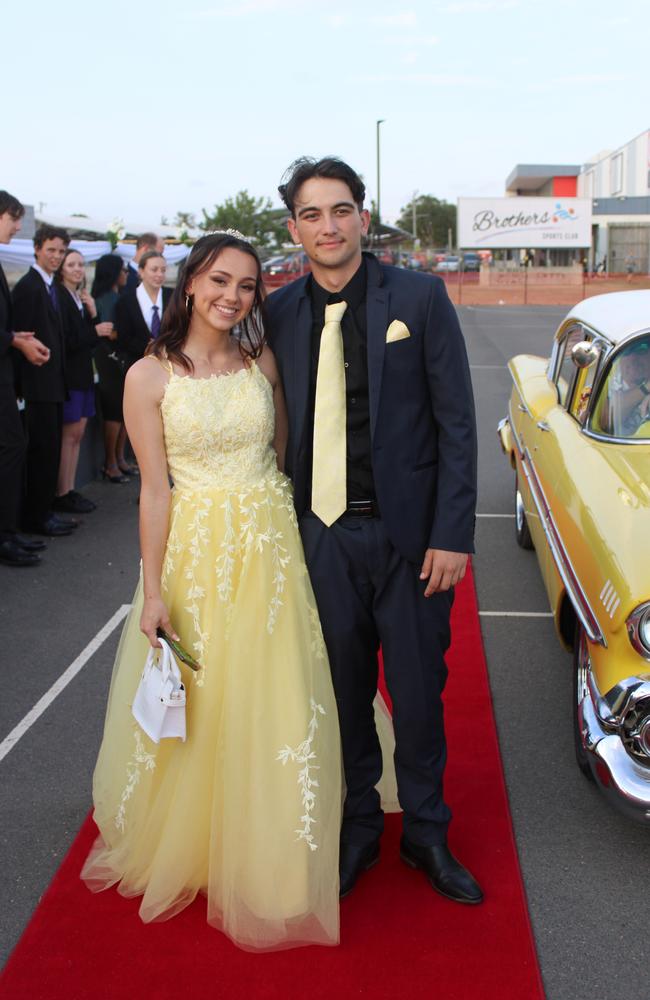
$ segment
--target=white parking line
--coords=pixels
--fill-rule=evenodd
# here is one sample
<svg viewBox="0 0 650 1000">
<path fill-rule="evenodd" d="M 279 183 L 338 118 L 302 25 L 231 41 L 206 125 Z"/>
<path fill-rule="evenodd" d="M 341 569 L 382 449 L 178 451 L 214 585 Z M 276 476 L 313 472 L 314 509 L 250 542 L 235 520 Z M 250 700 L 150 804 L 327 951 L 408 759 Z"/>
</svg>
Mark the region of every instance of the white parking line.
<svg viewBox="0 0 650 1000">
<path fill-rule="evenodd" d="M 500 365 L 487 365 L 469 364 L 470 370 L 494 370 L 507 371 L 506 362 Z"/>
<path fill-rule="evenodd" d="M 511 519 L 515 517 L 515 513 L 477 513 L 476 516 L 478 518 L 507 518 Z"/>
<path fill-rule="evenodd" d="M 537 618 L 552 618 L 554 613 L 548 612 L 535 612 L 513 611 L 479 611 L 479 616 L 492 617 L 514 617 Z"/>
<path fill-rule="evenodd" d="M 66 669 L 50 688 L 26 715 L 0 744 L 0 762 L 7 755 L 20 739 L 38 719 L 79 672 L 128 613 L 132 605 L 124 604 L 115 613 L 71 664 Z"/>
</svg>

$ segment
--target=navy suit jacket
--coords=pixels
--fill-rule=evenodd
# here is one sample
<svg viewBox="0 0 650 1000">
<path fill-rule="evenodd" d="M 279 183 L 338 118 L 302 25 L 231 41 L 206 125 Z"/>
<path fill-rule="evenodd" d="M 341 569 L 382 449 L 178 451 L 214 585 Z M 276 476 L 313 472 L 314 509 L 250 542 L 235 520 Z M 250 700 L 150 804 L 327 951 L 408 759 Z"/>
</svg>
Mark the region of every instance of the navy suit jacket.
<svg viewBox="0 0 650 1000">
<path fill-rule="evenodd" d="M 364 254 L 368 265 L 367 308 L 367 334 L 372 463 L 378 503 L 389 538 L 400 553 L 413 563 L 421 563 L 426 547 L 472 553 L 473 549 L 476 495 L 476 432 L 473 396 L 466 350 L 458 319 L 441 278 L 379 264 L 374 255 Z M 285 391 L 289 420 L 289 436 L 286 461 L 287 474 L 293 479 L 296 510 L 300 517 L 308 503 L 311 442 L 307 441 L 312 317 L 307 275 L 272 293 L 267 300 L 269 322 L 268 339 L 278 364 Z M 400 319 L 407 327 L 411 336 L 389 343 L 385 340 L 391 321 Z"/>
<path fill-rule="evenodd" d="M 114 324 L 117 334 L 116 348 L 124 358 L 128 367 L 143 356 L 151 338 L 151 334 L 143 315 L 134 289 L 119 297 L 115 306 Z M 173 293 L 172 288 L 162 287 L 162 314 L 166 310 Z"/>
<path fill-rule="evenodd" d="M 48 290 L 40 274 L 32 267 L 15 285 L 12 296 L 14 329 L 20 331 L 33 331 L 35 335 L 50 351 L 50 359 L 41 366 L 32 365 L 21 355 L 19 361 L 19 392 L 25 400 L 36 402 L 64 402 L 67 397 L 67 386 L 65 376 L 65 356 L 61 318 L 53 307 Z"/>
</svg>

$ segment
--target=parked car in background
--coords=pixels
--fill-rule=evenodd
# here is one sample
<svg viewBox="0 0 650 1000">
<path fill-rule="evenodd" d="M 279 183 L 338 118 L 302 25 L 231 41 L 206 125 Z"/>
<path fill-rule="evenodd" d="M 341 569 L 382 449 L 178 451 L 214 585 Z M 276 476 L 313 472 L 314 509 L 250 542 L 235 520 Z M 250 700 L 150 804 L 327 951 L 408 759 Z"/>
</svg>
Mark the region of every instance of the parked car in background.
<svg viewBox="0 0 650 1000">
<path fill-rule="evenodd" d="M 435 269 L 438 272 L 459 272 L 461 261 L 459 256 L 456 255 L 446 254 L 442 259 L 436 262 Z"/>
<path fill-rule="evenodd" d="M 591 297 L 573 308 L 554 335 L 550 358 L 520 354 L 508 363 L 513 382 L 508 414 L 498 425 L 501 444 L 515 472 L 514 499 L 516 541 L 524 548 L 535 548 L 560 642 L 573 650 L 573 718 L 576 758 L 581 771 L 594 779 L 608 798 L 629 816 L 650 824 L 650 291 L 628 291 Z"/>
<path fill-rule="evenodd" d="M 466 272 L 480 272 L 481 259 L 478 253 L 468 251 L 463 253 L 462 258 L 462 269 Z"/>
<path fill-rule="evenodd" d="M 262 263 L 262 273 L 273 274 L 283 269 L 281 268 L 286 259 L 286 255 L 281 255 L 275 256 L 268 259 Z"/>
</svg>

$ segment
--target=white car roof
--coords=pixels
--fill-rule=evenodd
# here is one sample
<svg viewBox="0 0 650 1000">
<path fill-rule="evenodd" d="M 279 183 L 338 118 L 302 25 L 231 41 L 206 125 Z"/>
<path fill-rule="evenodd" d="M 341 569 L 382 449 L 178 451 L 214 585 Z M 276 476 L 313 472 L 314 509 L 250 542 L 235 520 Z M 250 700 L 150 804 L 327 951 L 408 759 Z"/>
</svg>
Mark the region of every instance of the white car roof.
<svg viewBox="0 0 650 1000">
<path fill-rule="evenodd" d="M 636 290 L 602 294 L 591 297 L 580 302 L 570 311 L 567 317 L 584 323 L 603 335 L 613 343 L 617 344 L 631 335 L 650 328 L 650 290 Z"/>
</svg>

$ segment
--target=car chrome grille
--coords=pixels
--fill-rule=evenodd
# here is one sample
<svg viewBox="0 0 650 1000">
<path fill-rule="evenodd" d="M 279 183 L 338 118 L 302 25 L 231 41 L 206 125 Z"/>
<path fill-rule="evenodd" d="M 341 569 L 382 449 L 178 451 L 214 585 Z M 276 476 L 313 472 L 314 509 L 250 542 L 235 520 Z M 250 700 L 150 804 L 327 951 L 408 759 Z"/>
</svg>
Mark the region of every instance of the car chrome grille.
<svg viewBox="0 0 650 1000">
<path fill-rule="evenodd" d="M 650 698 L 640 701 L 632 707 L 623 720 L 621 727 L 621 738 L 627 752 L 632 758 L 650 768 Z"/>
</svg>

